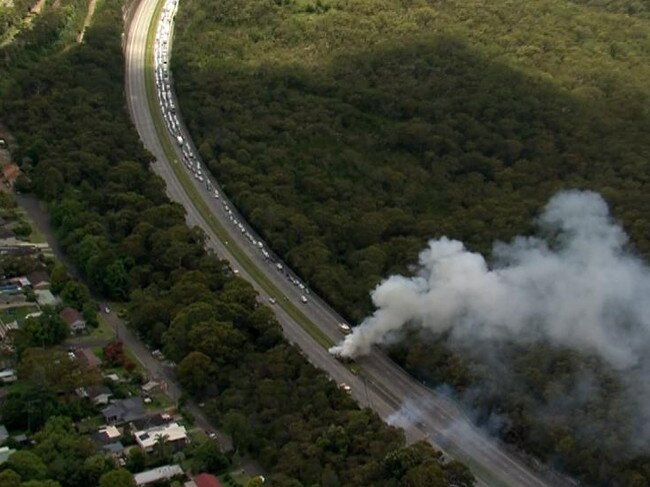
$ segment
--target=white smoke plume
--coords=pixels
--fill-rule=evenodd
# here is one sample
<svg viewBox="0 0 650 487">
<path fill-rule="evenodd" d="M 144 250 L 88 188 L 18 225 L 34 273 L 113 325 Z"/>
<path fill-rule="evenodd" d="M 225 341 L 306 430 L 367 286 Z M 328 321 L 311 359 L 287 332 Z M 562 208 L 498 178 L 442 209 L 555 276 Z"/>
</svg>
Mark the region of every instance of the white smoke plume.
<svg viewBox="0 0 650 487">
<path fill-rule="evenodd" d="M 430 242 L 419 258 L 419 271 L 412 277 L 394 275 L 382 282 L 372 293 L 372 300 L 377 309 L 338 345 L 331 349 L 332 353 L 353 358 L 368 353 L 373 344 L 379 343 L 408 323 L 439 332 L 450 330 L 453 339 L 505 339 L 526 342 L 541 339 L 598 354 L 618 369 L 634 367 L 650 346 L 650 268 L 626 250 L 627 237 L 622 228 L 611 218 L 607 205 L 601 196 L 593 192 L 572 190 L 556 194 L 548 203 L 537 222 L 544 238 L 518 237 L 507 243 L 498 243 L 494 245 L 492 266 L 479 254 L 467 251 L 461 242 L 444 237 Z"/>
</svg>

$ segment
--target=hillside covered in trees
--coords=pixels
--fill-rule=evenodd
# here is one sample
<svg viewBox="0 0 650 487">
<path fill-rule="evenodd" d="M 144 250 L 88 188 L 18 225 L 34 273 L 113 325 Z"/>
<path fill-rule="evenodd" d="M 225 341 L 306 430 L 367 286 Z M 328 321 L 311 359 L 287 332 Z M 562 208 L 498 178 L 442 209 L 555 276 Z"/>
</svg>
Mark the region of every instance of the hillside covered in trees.
<svg viewBox="0 0 650 487">
<path fill-rule="evenodd" d="M 600 192 L 630 235 L 632 249 L 646 258 L 650 255 L 650 109 L 650 22 L 645 1 L 542 0 L 538 2 L 422 0 L 400 2 L 328 0 L 187 0 L 179 11 L 172 64 L 182 111 L 203 158 L 247 218 L 304 279 L 350 319 L 358 322 L 372 310 L 368 293 L 384 276 L 407 271 L 428 239 L 447 235 L 488 256 L 494 241 L 529 234 L 543 204 L 559 189 L 582 188 Z M 506 384 L 467 350 L 450 350 L 443 337 L 421 337 L 418 345 L 399 346 L 392 352 L 400 362 L 429 384 L 449 383 L 479 410 L 479 419 L 497 414 L 505 418 L 498 431 L 506 439 L 595 485 L 649 485 L 648 453 L 629 452 L 624 443 L 630 434 L 618 380 L 597 360 L 578 356 L 570 350 L 516 349 L 502 352 L 519 374 L 516 381 Z M 554 396 L 573 393 L 582 373 L 595 376 L 592 399 L 567 413 L 539 414 Z M 578 434 L 574 424 L 599 424 L 589 436 Z M 594 440 L 594 431 L 612 432 Z"/>
<path fill-rule="evenodd" d="M 257 301 L 251 285 L 233 275 L 228 265 L 203 247 L 205 237 L 199 229 L 186 227 L 183 208 L 167 199 L 162 181 L 149 170 L 151 156 L 143 149 L 125 108 L 124 69 L 121 45 L 121 3 L 107 2 L 101 4 L 82 44 L 73 45 L 42 59 L 35 55 L 30 66 L 16 70 L 0 92 L 0 117 L 16 137 L 15 157 L 26 175 L 16 183 L 20 191 L 32 191 L 46 202 L 62 247 L 96 292 L 113 299 L 129 301 L 129 322 L 146 340 L 178 362 L 178 378 L 188 392 L 203 401 L 215 422 L 231 434 L 238 451 L 254 454 L 269 473 L 268 482 L 276 487 L 328 486 L 444 487 L 450 485 L 469 487 L 475 483 L 472 474 L 461 463 L 444 461 L 440 453 L 424 442 L 406 447 L 401 432 L 384 424 L 371 410 L 360 410 L 350 398 L 286 342 L 272 312 Z M 62 487 L 76 487 L 77 477 L 60 475 Z M 35 38 L 31 53 L 38 53 L 49 38 Z"/>
</svg>

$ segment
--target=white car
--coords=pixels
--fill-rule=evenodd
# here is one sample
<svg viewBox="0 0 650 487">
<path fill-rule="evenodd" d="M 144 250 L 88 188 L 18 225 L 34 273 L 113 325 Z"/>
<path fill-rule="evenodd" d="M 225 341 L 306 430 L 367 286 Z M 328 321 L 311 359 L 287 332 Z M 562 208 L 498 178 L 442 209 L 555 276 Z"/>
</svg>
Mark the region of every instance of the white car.
<svg viewBox="0 0 650 487">
<path fill-rule="evenodd" d="M 276 300 L 273 298 L 271 297 L 268 299 L 270 304 L 276 304 Z"/>
<path fill-rule="evenodd" d="M 342 323 L 338 323 L 338 327 L 341 332 L 347 335 L 347 334 L 351 333 L 351 327 L 346 323 L 340 322 Z"/>
<path fill-rule="evenodd" d="M 308 302 L 307 298 L 303 295 L 302 294 L 300 298 L 302 303 L 306 304 Z"/>
<path fill-rule="evenodd" d="M 351 388 L 348 384 L 344 383 L 341 383 L 338 385 L 341 390 L 349 394 L 351 393 Z"/>
</svg>

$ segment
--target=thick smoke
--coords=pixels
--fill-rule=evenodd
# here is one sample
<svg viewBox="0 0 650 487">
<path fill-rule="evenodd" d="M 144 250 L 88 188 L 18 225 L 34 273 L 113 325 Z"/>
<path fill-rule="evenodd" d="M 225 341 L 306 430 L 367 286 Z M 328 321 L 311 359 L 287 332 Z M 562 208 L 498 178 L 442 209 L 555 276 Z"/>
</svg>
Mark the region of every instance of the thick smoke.
<svg viewBox="0 0 650 487">
<path fill-rule="evenodd" d="M 414 277 L 390 276 L 372 292 L 372 300 L 377 309 L 337 346 L 331 352 L 353 357 L 368 353 L 373 344 L 380 343 L 409 323 L 437 332 L 450 331 L 453 339 L 495 340 L 503 339 L 529 342 L 540 339 L 598 354 L 616 368 L 625 369 L 636 366 L 650 347 L 650 269 L 626 250 L 627 237 L 620 225 L 613 221 L 604 200 L 594 192 L 569 191 L 556 194 L 547 204 L 537 223 L 544 238 L 518 237 L 509 243 L 499 243 L 494 246 L 492 267 L 480 254 L 467 251 L 461 242 L 444 237 L 430 242 L 419 258 L 419 270 Z"/>
</svg>

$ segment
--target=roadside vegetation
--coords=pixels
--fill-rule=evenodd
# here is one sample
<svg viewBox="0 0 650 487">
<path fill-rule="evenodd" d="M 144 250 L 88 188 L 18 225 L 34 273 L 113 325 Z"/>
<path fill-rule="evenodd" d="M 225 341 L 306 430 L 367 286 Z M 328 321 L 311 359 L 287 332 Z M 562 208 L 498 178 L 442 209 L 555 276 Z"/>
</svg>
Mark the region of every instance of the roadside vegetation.
<svg viewBox="0 0 650 487">
<path fill-rule="evenodd" d="M 601 192 L 630 236 L 633 249 L 645 258 L 650 257 L 650 110 L 650 22 L 647 1 L 546 0 L 539 2 L 420 0 L 400 2 L 325 0 L 187 0 L 179 10 L 172 66 L 182 111 L 201 154 L 232 199 L 266 240 L 307 282 L 354 323 L 370 313 L 369 291 L 388 274 L 407 271 L 428 239 L 444 235 L 461 240 L 472 250 L 488 254 L 493 242 L 532 232 L 533 219 L 550 196 L 562 188 L 584 188 Z M 395 359 L 432 386 L 450 384 L 498 435 L 553 465 L 595 485 L 646 485 L 650 480 L 647 451 L 630 448 L 630 417 L 616 376 L 596 359 L 542 346 L 502 350 L 517 373 L 517 380 L 506 382 L 469 350 L 450 349 L 445 337 L 421 336 L 390 349 Z M 587 375 L 593 395 L 578 406 L 556 400 L 574 393 Z M 586 433 L 575 425 L 595 426 Z"/>
<path fill-rule="evenodd" d="M 321 486 L 472 486 L 474 478 L 462 464 L 443 461 L 441 454 L 423 442 L 406 448 L 401 431 L 385 425 L 372 410 L 363 410 L 286 342 L 271 311 L 258 303 L 252 286 L 233 275 L 228 265 L 204 249 L 204 235 L 196 228 L 187 228 L 182 207 L 167 200 L 162 181 L 149 170 L 151 156 L 144 151 L 126 112 L 121 44 L 121 12 L 119 3 L 107 2 L 99 7 L 82 43 L 37 61 L 28 69 L 17 73 L 1 95 L 0 115 L 13 134 L 19 147 L 14 154 L 25 174 L 16 184 L 20 191 L 32 191 L 47 203 L 54 227 L 64 251 L 94 290 L 114 300 L 128 300 L 130 324 L 143 338 L 178 363 L 178 378 L 189 393 L 201 401 L 214 422 L 231 434 L 238 452 L 254 454 L 268 471 L 271 484 L 278 487 Z M 63 487 L 76 485 L 69 476 L 55 476 Z"/>
</svg>

